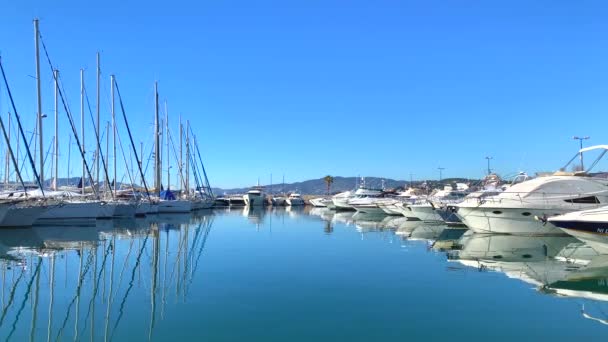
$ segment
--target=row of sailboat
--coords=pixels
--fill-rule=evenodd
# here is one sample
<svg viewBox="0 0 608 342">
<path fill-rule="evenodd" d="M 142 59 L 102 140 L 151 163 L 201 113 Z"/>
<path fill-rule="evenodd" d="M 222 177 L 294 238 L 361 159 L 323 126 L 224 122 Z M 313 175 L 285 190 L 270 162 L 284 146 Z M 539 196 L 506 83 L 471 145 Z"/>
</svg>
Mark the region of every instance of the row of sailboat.
<svg viewBox="0 0 608 342">
<path fill-rule="evenodd" d="M 4 84 L 11 106 L 8 130 L 0 116 L 0 126 L 6 147 L 5 189 L 0 193 L 0 227 L 30 226 L 36 224 L 63 224 L 67 221 L 78 224 L 95 219 L 125 218 L 160 213 L 184 213 L 193 210 L 212 208 L 214 198 L 199 151 L 198 144 L 188 121 L 185 127 L 179 122 L 179 154 L 176 150 L 170 132 L 168 114 L 165 101 L 165 134 L 161 132 L 162 123 L 159 113 L 158 86 L 155 82 L 154 135 L 154 187 L 147 186 L 143 162 L 143 151 L 137 151 L 130 128 L 116 75 L 111 75 L 111 134 L 109 123 L 106 129 L 106 151 L 104 156 L 100 131 L 100 56 L 97 52 L 97 95 L 96 121 L 89 105 L 89 113 L 94 130 L 95 152 L 92 166 L 87 160 L 85 149 L 85 104 L 89 103 L 84 80 L 84 70 L 80 69 L 80 101 L 81 129 L 79 133 L 67 102 L 59 71 L 54 67 L 39 29 L 39 21 L 34 19 L 37 96 L 37 125 L 38 145 L 28 143 L 2 61 L 0 65 Z M 54 84 L 55 123 L 54 127 L 52 175 L 50 184 L 46 184 L 43 130 L 43 118 L 47 116 L 42 113 L 40 50 L 41 45 L 52 73 Z M 66 115 L 68 124 L 79 151 L 82 164 L 82 172 L 78 186 L 59 186 L 59 114 L 62 110 Z M 35 183 L 28 183 L 24 178 L 18 155 L 13 152 L 10 125 L 13 120 L 17 123 L 18 138 L 25 147 L 25 158 L 31 169 Z M 180 191 L 170 190 L 170 157 L 172 153 L 178 163 Z M 118 180 L 117 157 L 122 154 L 125 170 L 129 180 L 129 186 Z M 124 122 L 124 128 L 128 134 L 129 144 L 123 145 L 118 130 L 118 122 L 121 115 Z M 167 171 L 166 190 L 163 185 L 161 174 L 164 160 Z M 12 184 L 8 182 L 10 165 L 17 178 Z M 166 155 L 162 156 L 161 136 L 166 142 Z M 193 190 L 189 183 L 193 173 L 196 186 Z M 185 132 L 185 163 L 182 151 Z M 110 152 L 113 157 L 111 171 L 109 158 Z M 33 156 L 29 148 L 36 145 Z M 112 136 L 112 152 L 108 150 Z M 39 158 L 36 166 L 36 151 Z M 137 165 L 132 167 L 133 158 Z"/>
</svg>

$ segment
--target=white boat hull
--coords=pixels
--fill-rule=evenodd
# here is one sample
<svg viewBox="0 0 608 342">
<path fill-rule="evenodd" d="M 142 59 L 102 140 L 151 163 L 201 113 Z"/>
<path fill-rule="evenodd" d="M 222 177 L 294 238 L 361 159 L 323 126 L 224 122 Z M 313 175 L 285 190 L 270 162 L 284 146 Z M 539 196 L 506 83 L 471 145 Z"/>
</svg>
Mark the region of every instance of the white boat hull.
<svg viewBox="0 0 608 342">
<path fill-rule="evenodd" d="M 304 200 L 300 198 L 294 199 L 289 199 L 289 197 L 286 201 L 287 205 L 292 206 L 304 206 L 305 204 Z"/>
<path fill-rule="evenodd" d="M 190 213 L 192 206 L 190 200 L 161 200 L 158 205 L 158 214 L 167 213 Z"/>
<path fill-rule="evenodd" d="M 408 207 L 412 215 L 420 220 L 424 221 L 435 222 L 443 222 L 443 218 L 439 214 L 435 208 L 430 204 L 418 204 L 414 205 L 409 205 Z"/>
<path fill-rule="evenodd" d="M 247 194 L 243 196 L 243 200 L 244 200 L 246 206 L 253 207 L 261 207 L 265 205 L 266 205 L 266 200 L 265 196 L 261 195 L 253 194 Z"/>
<path fill-rule="evenodd" d="M 559 209 L 549 209 L 510 208 L 468 207 L 459 207 L 456 214 L 468 228 L 477 233 L 513 234 L 532 235 L 563 234 L 563 232 L 552 224 L 535 218 L 536 217 L 543 217 L 549 212 L 552 216 L 557 215 L 567 212 Z"/>
<path fill-rule="evenodd" d="M 48 210 L 48 206 L 36 204 L 32 205 L 20 205 L 16 204 L 9 207 L 7 212 L 5 211 L 0 222 L 0 227 L 16 227 L 31 226 L 44 212 Z"/>
<path fill-rule="evenodd" d="M 65 201 L 45 211 L 35 222 L 35 224 L 40 224 L 49 223 L 54 221 L 71 220 L 86 221 L 95 219 L 101 215 L 104 209 L 109 208 L 109 206 L 103 205 L 97 201 L 84 202 L 76 201 Z"/>
</svg>

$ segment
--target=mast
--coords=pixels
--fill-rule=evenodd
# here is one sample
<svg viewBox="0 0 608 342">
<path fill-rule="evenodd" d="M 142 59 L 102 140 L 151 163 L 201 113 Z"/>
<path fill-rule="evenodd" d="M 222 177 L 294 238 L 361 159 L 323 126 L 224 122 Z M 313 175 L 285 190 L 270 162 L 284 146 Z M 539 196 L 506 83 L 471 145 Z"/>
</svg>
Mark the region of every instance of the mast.
<svg viewBox="0 0 608 342">
<path fill-rule="evenodd" d="M 97 86 L 96 91 L 96 115 L 97 113 L 96 122 L 96 136 L 99 140 L 100 132 L 100 77 L 101 73 L 100 66 L 100 54 L 98 51 L 96 55 L 97 59 L 97 67 L 96 82 Z M 97 143 L 96 154 L 96 185 L 98 188 L 100 179 L 99 175 L 100 169 L 100 147 Z"/>
<path fill-rule="evenodd" d="M 155 134 L 154 132 L 155 138 L 155 152 L 154 154 L 155 158 L 154 163 L 155 161 L 154 176 L 154 185 L 157 192 L 160 197 L 161 180 L 160 167 L 161 163 L 160 154 L 160 134 L 159 115 L 158 92 L 158 82 L 155 82 L 154 88 L 155 92 Z"/>
<path fill-rule="evenodd" d="M 83 196 L 85 193 L 85 175 L 86 171 L 85 166 L 85 138 L 85 130 L 84 107 L 84 69 L 80 69 L 81 89 L 81 124 L 82 146 L 81 145 L 82 153 L 82 162 L 81 185 L 82 185 L 81 192 Z"/>
<path fill-rule="evenodd" d="M 165 136 L 167 151 L 166 157 L 167 159 L 167 190 L 171 189 L 170 188 L 170 161 L 169 154 L 170 156 L 169 143 L 169 130 L 168 115 L 167 102 L 166 99 L 164 103 L 165 107 L 165 118 L 166 138 Z"/>
<path fill-rule="evenodd" d="M 57 191 L 58 173 L 58 154 L 59 150 L 58 139 L 58 118 L 59 114 L 58 113 L 59 109 L 58 104 L 58 100 L 59 86 L 58 84 L 59 70 L 54 70 L 55 90 L 54 99 L 55 117 L 54 128 L 55 132 L 54 147 L 54 178 L 52 190 Z"/>
<path fill-rule="evenodd" d="M 45 185 L 44 184 L 44 165 L 43 144 L 43 137 L 42 120 L 43 116 L 42 111 L 41 88 L 40 60 L 39 47 L 39 20 L 34 18 L 35 38 L 35 50 L 36 72 L 37 98 L 37 121 L 39 133 L 39 171 L 41 186 Z"/>
<path fill-rule="evenodd" d="M 190 137 L 189 133 L 190 129 L 189 120 L 187 120 L 186 141 L 186 178 L 185 183 L 186 189 L 189 194 L 190 190 L 189 179 L 190 171 L 190 167 L 189 163 L 190 157 Z"/>
<path fill-rule="evenodd" d="M 5 156 L 5 178 L 4 180 L 5 190 L 8 185 L 10 179 L 9 178 L 9 165 L 10 161 L 9 150 L 9 146 L 7 143 L 7 146 Z M 8 115 L 8 139 L 10 143 L 11 129 L 11 117 L 12 116 Z"/>
<path fill-rule="evenodd" d="M 111 109 L 113 137 L 113 166 L 114 184 L 113 191 L 115 197 L 117 190 L 117 181 L 116 158 L 116 131 L 115 112 L 114 89 L 114 75 L 111 75 Z"/>
<path fill-rule="evenodd" d="M 106 122 L 106 158 L 108 158 L 109 154 L 109 122 Z M 106 191 L 106 192 L 109 191 L 111 192 L 111 183 L 108 183 L 106 180 L 106 187 L 105 185 Z M 108 173 L 107 169 L 106 171 L 106 175 Z"/>
<path fill-rule="evenodd" d="M 181 118 L 181 113 L 179 116 L 179 166 L 178 170 L 182 170 L 183 166 L 182 159 L 182 148 L 183 140 L 182 135 L 183 137 Z M 184 194 L 183 193 L 184 187 L 184 183 L 183 172 L 180 172 L 180 193 Z"/>
</svg>

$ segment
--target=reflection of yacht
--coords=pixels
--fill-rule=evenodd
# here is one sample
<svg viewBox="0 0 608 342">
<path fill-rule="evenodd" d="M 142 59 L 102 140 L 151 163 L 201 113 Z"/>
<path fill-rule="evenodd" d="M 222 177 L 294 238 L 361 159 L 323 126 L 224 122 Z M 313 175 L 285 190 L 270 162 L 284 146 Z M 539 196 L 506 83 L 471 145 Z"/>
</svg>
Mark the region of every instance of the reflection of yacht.
<svg viewBox="0 0 608 342">
<path fill-rule="evenodd" d="M 468 227 L 476 232 L 485 233 L 540 234 L 562 233 L 555 226 L 542 220 L 536 220 L 535 217 L 544 218 L 574 211 L 596 208 L 608 203 L 608 179 L 590 177 L 587 172 L 568 173 L 564 172 L 557 172 L 550 176 L 540 177 L 515 184 L 500 194 L 477 200 L 465 201 L 457 205 L 457 214 Z M 595 150 L 603 150 L 601 157 L 608 149 L 608 144 L 581 149 L 580 153 Z M 592 165 L 597 163 L 598 159 Z"/>
<path fill-rule="evenodd" d="M 431 242 L 438 238 L 441 234 L 447 227 L 446 225 L 442 224 L 425 224 L 423 223 L 416 227 L 411 233 L 409 238 L 412 240 L 430 240 Z"/>
<path fill-rule="evenodd" d="M 548 285 L 549 288 L 556 291 L 560 295 L 570 297 L 586 298 L 595 300 L 608 301 L 608 270 L 608 255 L 597 255 L 590 260 L 585 266 L 577 269 L 570 273 L 565 278 L 553 282 Z"/>
<path fill-rule="evenodd" d="M 253 207 L 261 207 L 265 205 L 266 205 L 266 199 L 265 195 L 262 190 L 264 189 L 258 185 L 247 192 L 247 194 L 243 195 L 243 199 L 245 203 L 246 206 Z"/>
<path fill-rule="evenodd" d="M 290 206 L 302 206 L 306 204 L 300 194 L 296 193 L 293 193 L 289 195 L 289 196 L 286 200 L 287 204 Z"/>
<path fill-rule="evenodd" d="M 398 226 L 396 231 L 395 233 L 404 237 L 409 237 L 414 230 L 419 227 L 422 223 L 422 221 L 408 220 L 406 217 L 406 220 L 401 222 Z"/>
<path fill-rule="evenodd" d="M 363 232 L 376 231 L 383 228 L 382 223 L 385 217 L 376 215 L 359 212 L 356 212 L 352 217 L 355 223 L 356 228 L 359 232 Z"/>
<path fill-rule="evenodd" d="M 243 210 L 242 215 L 248 218 L 249 221 L 259 226 L 263 222 L 264 214 L 265 216 L 265 211 L 262 207 L 258 206 L 253 206 L 255 207 L 245 207 Z"/>
<path fill-rule="evenodd" d="M 586 243 L 599 252 L 604 254 L 608 254 L 608 207 L 574 212 L 549 218 L 548 222 L 560 228 L 567 233 Z"/>
<path fill-rule="evenodd" d="M 354 221 L 353 217 L 355 213 L 353 212 L 336 212 L 333 218 L 333 221 L 337 223 L 342 223 L 348 226 L 349 225 L 353 223 Z"/>
</svg>

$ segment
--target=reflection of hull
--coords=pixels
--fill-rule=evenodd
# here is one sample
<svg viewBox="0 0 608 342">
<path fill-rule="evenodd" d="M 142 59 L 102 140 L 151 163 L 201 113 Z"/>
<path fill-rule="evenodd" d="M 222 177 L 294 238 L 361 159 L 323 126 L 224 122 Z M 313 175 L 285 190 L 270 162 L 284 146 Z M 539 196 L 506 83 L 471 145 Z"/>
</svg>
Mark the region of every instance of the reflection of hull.
<svg viewBox="0 0 608 342">
<path fill-rule="evenodd" d="M 571 243 L 576 241 L 574 238 L 566 236 L 548 236 L 542 237 L 520 236 L 505 235 L 483 234 L 472 234 L 464 244 L 459 256 L 463 259 L 483 259 L 507 261 L 540 261 L 544 260 L 548 257 L 555 257 L 566 246 Z"/>
<path fill-rule="evenodd" d="M 467 227 L 477 233 L 519 234 L 528 235 L 563 234 L 563 232 L 551 224 L 535 219 L 535 217 L 543 217 L 547 214 L 556 215 L 560 213 L 559 210 L 533 209 L 509 208 L 471 207 L 459 207 L 457 213 L 458 216 Z"/>
<path fill-rule="evenodd" d="M 327 207 L 327 204 L 328 200 L 324 198 L 314 198 L 309 200 L 310 204 L 314 206 L 315 207 Z"/>
<path fill-rule="evenodd" d="M 352 206 L 357 212 L 361 213 L 377 215 L 386 215 L 386 214 L 383 209 L 379 208 L 376 204 L 353 204 Z"/>
<path fill-rule="evenodd" d="M 342 223 L 348 225 L 352 224 L 354 221 L 353 217 L 355 213 L 353 212 L 336 212 L 333 218 L 333 221 L 337 223 Z"/>
<path fill-rule="evenodd" d="M 410 237 L 411 240 L 430 240 L 432 241 L 438 238 L 441 234 L 448 226 L 442 225 L 436 225 L 422 224 L 417 227 L 411 232 Z"/>
</svg>

